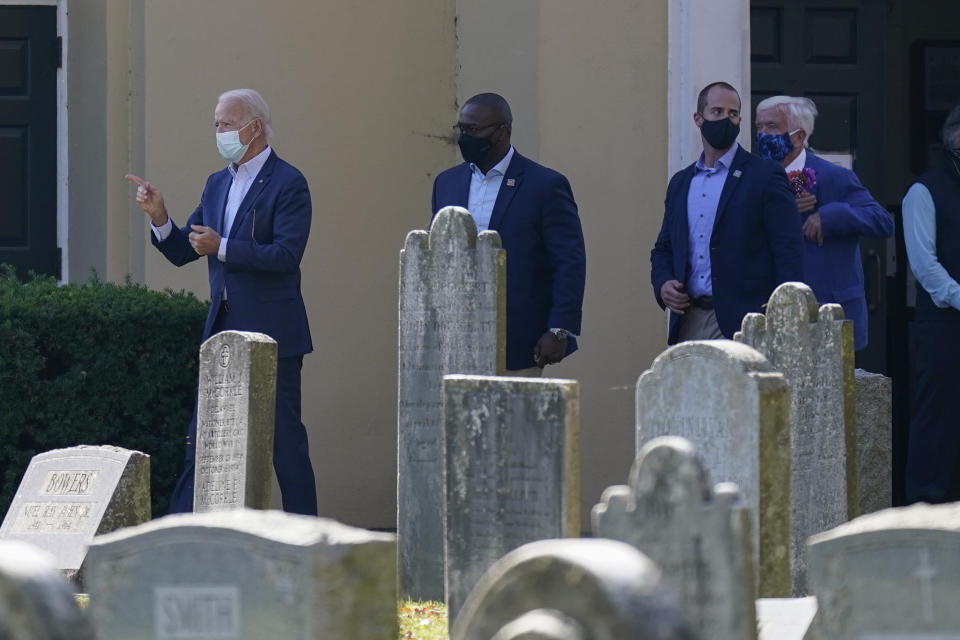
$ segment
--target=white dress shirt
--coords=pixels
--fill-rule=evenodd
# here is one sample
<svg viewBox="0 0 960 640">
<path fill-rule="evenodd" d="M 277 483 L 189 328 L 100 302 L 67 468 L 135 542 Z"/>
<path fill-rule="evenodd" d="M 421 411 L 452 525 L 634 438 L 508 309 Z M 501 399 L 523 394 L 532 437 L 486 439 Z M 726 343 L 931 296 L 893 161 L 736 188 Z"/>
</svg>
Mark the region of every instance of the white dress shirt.
<svg viewBox="0 0 960 640">
<path fill-rule="evenodd" d="M 506 171 L 514 155 L 512 144 L 507 154 L 493 167 L 485 175 L 475 164 L 471 163 L 471 178 L 468 201 L 468 210 L 474 219 L 479 232 L 488 230 L 493 208 L 495 203 Z"/>
</svg>

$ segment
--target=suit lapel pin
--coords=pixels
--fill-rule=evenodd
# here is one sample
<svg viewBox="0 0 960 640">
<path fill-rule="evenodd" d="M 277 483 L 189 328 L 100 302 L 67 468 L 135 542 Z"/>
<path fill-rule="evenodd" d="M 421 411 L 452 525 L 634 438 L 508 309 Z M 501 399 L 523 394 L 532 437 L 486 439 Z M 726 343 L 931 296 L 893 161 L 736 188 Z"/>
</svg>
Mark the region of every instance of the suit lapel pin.
<svg viewBox="0 0 960 640">
<path fill-rule="evenodd" d="M 516 183 L 515 179 L 514 178 L 511 178 L 507 179 L 506 184 L 509 187 L 514 187 Z"/>
<path fill-rule="evenodd" d="M 736 178 L 737 178 L 741 177 L 742 173 L 742 171 L 738 169 L 733 172 L 733 176 Z"/>
</svg>

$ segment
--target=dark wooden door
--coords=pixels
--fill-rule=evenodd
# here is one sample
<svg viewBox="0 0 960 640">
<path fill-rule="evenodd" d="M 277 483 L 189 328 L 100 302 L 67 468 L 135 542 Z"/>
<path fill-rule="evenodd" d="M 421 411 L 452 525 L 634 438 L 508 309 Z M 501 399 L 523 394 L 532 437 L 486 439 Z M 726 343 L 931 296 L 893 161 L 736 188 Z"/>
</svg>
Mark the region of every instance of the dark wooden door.
<svg viewBox="0 0 960 640">
<path fill-rule="evenodd" d="M 782 94 L 809 97 L 816 103 L 819 113 L 810 143 L 814 149 L 829 152 L 850 152 L 853 156 L 853 169 L 864 185 L 876 195 L 882 183 L 884 166 L 883 127 L 884 82 L 882 53 L 884 40 L 885 0 L 752 0 L 751 8 L 752 107 L 766 97 Z M 889 301 L 888 293 L 893 275 L 888 268 L 890 242 L 881 239 L 863 238 L 861 244 L 869 318 L 869 346 L 857 354 L 857 365 L 871 371 L 888 374 L 887 341 Z"/>
<path fill-rule="evenodd" d="M 12 263 L 22 278 L 30 270 L 61 277 L 57 244 L 57 91 L 56 77 L 59 55 L 56 25 L 56 6 L 0 6 L 0 263 Z"/>
</svg>

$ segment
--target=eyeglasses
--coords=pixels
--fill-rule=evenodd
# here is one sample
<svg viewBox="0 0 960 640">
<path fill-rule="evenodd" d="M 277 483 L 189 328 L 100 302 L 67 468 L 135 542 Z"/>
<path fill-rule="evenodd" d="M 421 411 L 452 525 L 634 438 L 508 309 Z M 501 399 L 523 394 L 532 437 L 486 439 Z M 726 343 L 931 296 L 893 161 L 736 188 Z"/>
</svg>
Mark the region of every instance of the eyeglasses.
<svg viewBox="0 0 960 640">
<path fill-rule="evenodd" d="M 486 125 L 471 125 L 459 123 L 452 126 L 453 132 L 474 136 L 478 133 L 489 128 L 502 126 L 505 122 L 503 121 L 498 122 Z"/>
</svg>

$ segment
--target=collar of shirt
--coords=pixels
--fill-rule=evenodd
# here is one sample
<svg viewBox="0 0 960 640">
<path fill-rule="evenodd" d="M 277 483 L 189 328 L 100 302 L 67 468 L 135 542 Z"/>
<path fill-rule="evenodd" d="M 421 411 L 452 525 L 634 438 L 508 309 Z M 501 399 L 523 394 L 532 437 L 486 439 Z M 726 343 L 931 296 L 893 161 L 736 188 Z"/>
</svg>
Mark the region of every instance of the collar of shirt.
<svg viewBox="0 0 960 640">
<path fill-rule="evenodd" d="M 805 149 L 802 149 L 795 159 L 789 163 L 785 168 L 785 172 L 789 173 L 795 171 L 802 170 L 805 166 L 807 153 Z"/>
<path fill-rule="evenodd" d="M 729 168 L 739 148 L 739 142 L 734 142 L 730 149 L 722 156 L 718 159 L 717 164 L 722 164 L 724 169 Z M 716 166 L 711 168 L 706 166 L 704 160 L 704 154 L 702 151 L 695 164 L 696 172 L 706 171 L 711 172 L 715 171 L 720 167 Z"/>
<path fill-rule="evenodd" d="M 235 163 L 230 163 L 227 168 L 231 175 L 236 180 L 249 180 L 256 176 L 261 170 L 269 156 L 272 148 L 268 145 L 265 149 L 242 165 L 238 165 Z"/>
<path fill-rule="evenodd" d="M 504 158 L 490 169 L 487 174 L 483 174 L 477 165 L 473 163 L 470 163 L 471 170 L 474 175 L 481 178 L 488 176 L 497 175 L 503 176 L 509 165 L 514 155 L 514 149 L 512 145 L 511 146 Z"/>
</svg>

